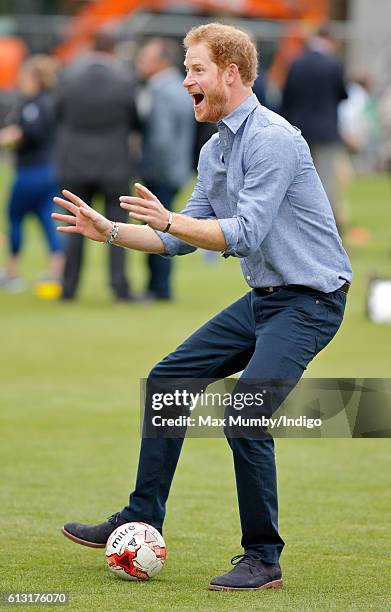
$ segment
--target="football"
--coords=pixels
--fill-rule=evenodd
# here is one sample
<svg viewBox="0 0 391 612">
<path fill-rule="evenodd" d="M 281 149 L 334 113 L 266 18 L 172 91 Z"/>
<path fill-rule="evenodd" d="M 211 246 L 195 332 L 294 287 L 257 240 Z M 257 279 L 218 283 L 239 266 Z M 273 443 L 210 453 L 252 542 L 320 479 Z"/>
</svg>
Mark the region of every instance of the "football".
<svg viewBox="0 0 391 612">
<path fill-rule="evenodd" d="M 121 578 L 128 580 L 135 580 L 144 581 L 149 579 L 159 573 L 162 568 L 166 558 L 166 546 L 162 535 L 153 527 L 146 523 L 138 522 L 129 522 L 117 528 L 109 537 L 106 548 L 106 561 L 109 568 L 112 572 Z"/>
</svg>

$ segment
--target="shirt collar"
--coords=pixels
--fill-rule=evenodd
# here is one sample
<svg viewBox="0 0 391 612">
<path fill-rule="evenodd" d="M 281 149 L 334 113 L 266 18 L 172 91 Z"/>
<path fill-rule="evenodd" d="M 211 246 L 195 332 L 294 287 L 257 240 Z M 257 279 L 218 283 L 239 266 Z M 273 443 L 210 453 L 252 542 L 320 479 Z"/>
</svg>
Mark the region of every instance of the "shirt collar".
<svg viewBox="0 0 391 612">
<path fill-rule="evenodd" d="M 218 122 L 218 127 L 223 124 L 230 129 L 231 132 L 235 134 L 239 129 L 243 123 L 254 109 L 258 106 L 261 106 L 255 94 L 253 94 L 248 97 L 237 107 L 228 115 Z"/>
</svg>

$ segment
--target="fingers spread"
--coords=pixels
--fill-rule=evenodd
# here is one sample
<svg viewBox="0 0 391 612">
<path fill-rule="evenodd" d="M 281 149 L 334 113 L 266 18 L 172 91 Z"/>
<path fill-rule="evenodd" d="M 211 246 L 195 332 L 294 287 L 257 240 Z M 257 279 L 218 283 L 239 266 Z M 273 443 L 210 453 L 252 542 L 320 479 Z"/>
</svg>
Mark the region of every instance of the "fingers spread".
<svg viewBox="0 0 391 612">
<path fill-rule="evenodd" d="M 151 201 L 136 197 L 130 196 L 120 196 L 120 206 L 130 211 L 135 205 L 144 209 L 155 209 L 156 203 Z"/>
<path fill-rule="evenodd" d="M 87 207 L 88 205 L 80 198 L 75 194 L 74 194 L 68 190 L 64 189 L 65 190 L 62 190 L 63 195 L 66 197 L 77 206 L 80 207 Z"/>
<path fill-rule="evenodd" d="M 87 208 L 82 207 L 81 206 L 79 210 L 81 214 L 89 218 L 93 219 L 96 214 L 91 208 Z"/>
<path fill-rule="evenodd" d="M 138 194 L 143 198 L 148 198 L 152 199 L 156 201 L 157 197 L 148 189 L 144 186 L 139 183 L 135 183 L 135 188 Z"/>
<path fill-rule="evenodd" d="M 55 229 L 58 231 L 64 233 L 79 233 L 79 229 L 78 228 L 74 226 L 69 225 L 67 226 L 59 226 Z"/>
<path fill-rule="evenodd" d="M 75 216 L 59 214 L 60 213 L 52 213 L 51 215 L 52 219 L 57 220 L 64 223 L 76 224 L 76 218 Z"/>
<path fill-rule="evenodd" d="M 133 206 L 128 210 L 130 210 L 129 215 L 133 217 L 134 217 L 135 214 L 142 215 L 143 215 L 152 220 L 153 216 L 154 215 L 151 215 L 149 210 L 142 207 L 137 206 Z"/>
<path fill-rule="evenodd" d="M 64 199 L 56 196 L 53 199 L 54 202 L 67 210 L 72 213 L 76 214 L 79 209 L 79 208 L 67 200 Z"/>
</svg>

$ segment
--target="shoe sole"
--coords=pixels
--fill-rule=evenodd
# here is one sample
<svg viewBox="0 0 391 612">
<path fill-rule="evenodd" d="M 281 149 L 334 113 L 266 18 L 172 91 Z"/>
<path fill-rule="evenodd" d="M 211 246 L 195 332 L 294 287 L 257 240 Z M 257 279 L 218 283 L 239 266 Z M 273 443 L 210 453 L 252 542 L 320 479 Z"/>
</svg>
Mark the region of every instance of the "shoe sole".
<svg viewBox="0 0 391 612">
<path fill-rule="evenodd" d="M 276 589 L 283 587 L 283 580 L 281 579 L 279 580 L 271 581 L 259 587 L 254 587 L 244 588 L 236 587 L 222 586 L 211 584 L 208 585 L 208 590 L 217 591 L 249 591 L 264 590 L 272 588 Z"/>
<path fill-rule="evenodd" d="M 72 541 L 80 545 L 92 548 L 104 548 L 106 547 L 106 543 L 102 544 L 100 544 L 84 540 L 75 536 L 69 532 L 63 527 L 61 531 L 65 537 L 66 537 Z"/>
</svg>

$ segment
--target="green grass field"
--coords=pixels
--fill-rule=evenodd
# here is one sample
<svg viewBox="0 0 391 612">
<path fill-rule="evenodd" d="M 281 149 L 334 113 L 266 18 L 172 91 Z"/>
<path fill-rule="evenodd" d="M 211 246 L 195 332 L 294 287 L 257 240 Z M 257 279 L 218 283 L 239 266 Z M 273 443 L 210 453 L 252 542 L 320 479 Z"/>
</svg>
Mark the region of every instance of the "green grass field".
<svg viewBox="0 0 391 612">
<path fill-rule="evenodd" d="M 70 520 L 98 522 L 123 506 L 134 481 L 139 445 L 139 381 L 156 362 L 203 322 L 246 290 L 240 274 L 238 261 L 219 261 L 206 267 L 201 253 L 176 260 L 176 302 L 171 305 L 114 305 L 106 285 L 106 253 L 103 245 L 89 244 L 80 301 L 69 304 L 39 301 L 30 290 L 20 295 L 0 294 L 1 512 L 1 553 L 0 591 L 69 591 L 69 610 L 232 610 L 238 608 L 260 610 L 389 610 L 391 562 L 390 499 L 390 440 L 313 439 L 277 440 L 280 500 L 280 528 L 287 545 L 281 559 L 285 583 L 284 590 L 248 593 L 215 593 L 205 590 L 210 578 L 229 569 L 230 557 L 241 552 L 239 523 L 230 453 L 224 439 L 187 439 L 170 498 L 165 533 L 169 556 L 163 572 L 149 583 L 127 583 L 114 578 L 104 566 L 103 552 L 76 546 L 59 533 L 63 523 Z M 355 276 L 344 326 L 336 339 L 309 367 L 308 376 L 391 377 L 391 326 L 370 324 L 364 317 L 367 276 L 372 272 L 391 276 L 391 188 L 385 176 L 357 180 L 350 189 L 353 223 L 369 229 L 368 244 L 350 248 Z M 45 267 L 45 252 L 35 223 L 27 225 L 23 270 L 31 284 Z M 143 255 L 129 255 L 129 271 L 138 289 L 143 283 Z M 10 173 L 4 167 L 0 179 L 0 206 L 3 219 Z"/>
</svg>

